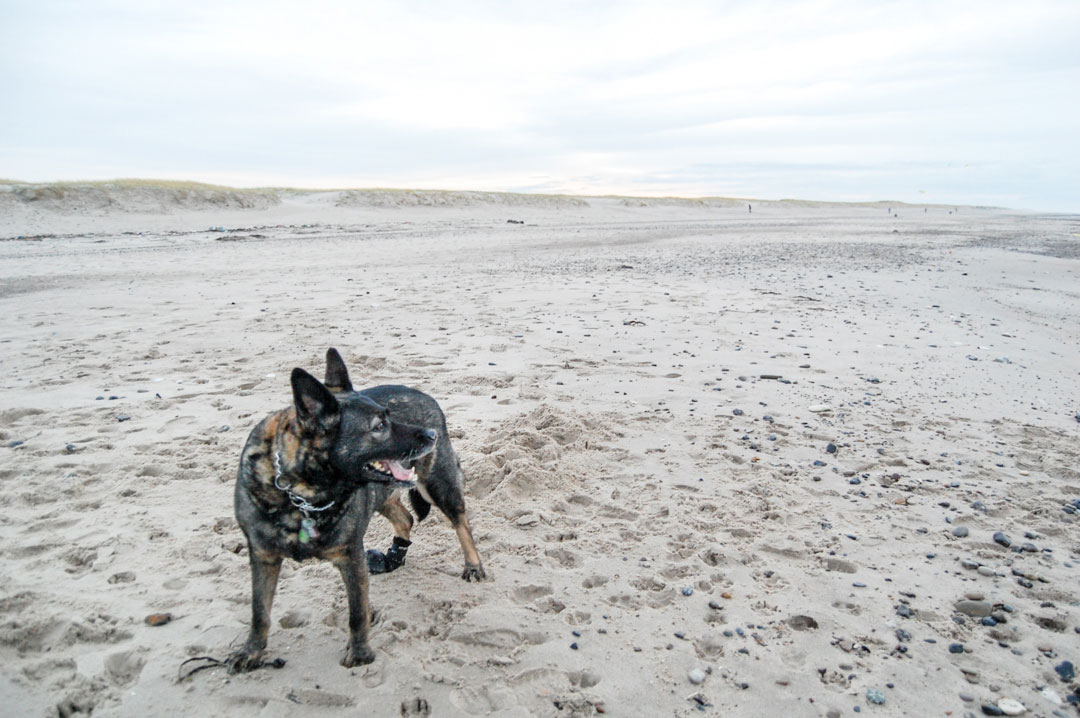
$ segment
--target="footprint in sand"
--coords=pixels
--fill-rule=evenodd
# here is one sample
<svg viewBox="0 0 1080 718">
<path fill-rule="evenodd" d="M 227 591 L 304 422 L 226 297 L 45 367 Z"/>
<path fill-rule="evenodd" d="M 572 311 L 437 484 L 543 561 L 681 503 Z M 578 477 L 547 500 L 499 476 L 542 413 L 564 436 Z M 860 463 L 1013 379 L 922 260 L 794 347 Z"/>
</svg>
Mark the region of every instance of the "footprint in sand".
<svg viewBox="0 0 1080 718">
<path fill-rule="evenodd" d="M 545 551 L 545 555 L 555 560 L 560 567 L 571 569 L 580 567 L 581 561 L 577 554 L 564 548 L 554 548 Z"/>
<path fill-rule="evenodd" d="M 458 709 L 472 715 L 484 715 L 501 710 L 517 703 L 518 700 L 514 692 L 505 687 L 493 685 L 485 685 L 481 686 L 466 686 L 455 690 L 450 693 L 450 701 Z"/>
<path fill-rule="evenodd" d="M 423 697 L 417 697 L 402 702 L 400 708 L 400 714 L 401 718 L 426 718 L 431 715 L 431 709 L 429 703 Z"/>
<path fill-rule="evenodd" d="M 511 597 L 517 602 L 523 604 L 527 604 L 539 598 L 549 596 L 553 591 L 552 587 L 548 585 L 527 585 L 515 588 L 511 593 Z"/>
</svg>

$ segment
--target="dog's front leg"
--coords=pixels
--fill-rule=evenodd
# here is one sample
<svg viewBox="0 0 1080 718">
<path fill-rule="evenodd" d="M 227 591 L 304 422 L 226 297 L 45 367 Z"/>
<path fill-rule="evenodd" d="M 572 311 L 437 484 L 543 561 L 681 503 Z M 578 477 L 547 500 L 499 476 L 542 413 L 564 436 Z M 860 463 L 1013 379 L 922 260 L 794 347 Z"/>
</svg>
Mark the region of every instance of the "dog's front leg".
<svg viewBox="0 0 1080 718">
<path fill-rule="evenodd" d="M 230 656 L 227 661 L 230 673 L 250 671 L 262 665 L 262 653 L 266 646 L 272 605 L 276 590 L 282 559 L 281 555 L 270 555 L 254 551 L 249 543 L 249 552 L 252 577 L 252 620 L 248 637 L 244 647 Z"/>
<path fill-rule="evenodd" d="M 349 606 L 349 620 L 350 638 L 345 657 L 340 663 L 346 667 L 368 664 L 374 661 L 376 657 L 368 642 L 370 626 L 370 611 L 368 573 L 363 545 L 358 541 L 356 547 L 333 559 L 341 574 L 345 584 Z"/>
</svg>

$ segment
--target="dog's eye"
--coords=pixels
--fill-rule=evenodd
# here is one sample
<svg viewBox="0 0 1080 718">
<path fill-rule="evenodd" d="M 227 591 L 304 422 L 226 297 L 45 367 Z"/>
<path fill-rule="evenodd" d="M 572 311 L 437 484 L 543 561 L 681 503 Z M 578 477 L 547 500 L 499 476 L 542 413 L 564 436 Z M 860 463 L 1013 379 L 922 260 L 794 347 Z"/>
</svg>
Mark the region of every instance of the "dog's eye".
<svg viewBox="0 0 1080 718">
<path fill-rule="evenodd" d="M 380 420 L 375 426 L 373 430 L 375 432 L 381 432 L 385 430 L 387 426 L 385 420 Z"/>
</svg>

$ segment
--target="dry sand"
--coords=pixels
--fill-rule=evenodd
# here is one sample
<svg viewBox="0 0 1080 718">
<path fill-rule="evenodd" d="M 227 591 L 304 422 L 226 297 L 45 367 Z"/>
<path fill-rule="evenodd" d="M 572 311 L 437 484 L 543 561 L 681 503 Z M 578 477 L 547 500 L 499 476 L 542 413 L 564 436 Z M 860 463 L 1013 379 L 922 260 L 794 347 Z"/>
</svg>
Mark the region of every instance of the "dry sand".
<svg viewBox="0 0 1080 718">
<path fill-rule="evenodd" d="M 422 697 L 433 715 L 808 716 L 960 716 L 1006 697 L 1021 701 L 1032 716 L 1076 715 L 1056 666 L 1080 663 L 1080 513 L 1068 507 L 1080 497 L 1080 220 L 987 209 L 753 201 L 664 201 L 423 192 L 250 192 L 134 185 L 0 186 L 0 366 L 0 697 L 5 715 L 183 716 L 398 716 L 403 702 Z M 247 558 L 231 511 L 235 466 L 247 433 L 261 416 L 289 402 L 288 372 L 296 365 L 320 373 L 326 347 L 339 347 L 358 386 L 392 382 L 420 387 L 441 401 L 465 469 L 473 528 L 491 581 L 464 583 L 456 537 L 441 514 L 418 525 L 405 567 L 371 580 L 376 663 L 351 671 L 338 666 L 348 635 L 343 585 L 329 564 L 287 565 L 279 589 L 268 651 L 288 664 L 235 677 L 213 668 L 178 683 L 179 664 L 193 655 L 225 656 L 246 634 L 250 597 Z M 957 602 L 976 592 L 986 599 L 967 611 L 993 610 L 1007 622 L 992 627 L 957 612 Z M 388 545 L 388 524 L 376 517 L 368 545 Z M 992 540 L 997 530 L 1034 550 L 1013 552 Z M 153 628 L 143 618 L 163 611 L 174 620 Z M 881 690 L 885 703 L 869 703 L 867 689 Z"/>
</svg>

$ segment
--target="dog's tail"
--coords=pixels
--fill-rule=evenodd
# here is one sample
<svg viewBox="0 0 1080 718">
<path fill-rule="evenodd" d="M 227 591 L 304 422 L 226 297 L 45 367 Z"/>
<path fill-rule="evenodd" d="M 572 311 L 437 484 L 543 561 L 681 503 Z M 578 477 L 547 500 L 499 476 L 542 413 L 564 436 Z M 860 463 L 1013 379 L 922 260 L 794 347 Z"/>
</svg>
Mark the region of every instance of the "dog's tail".
<svg viewBox="0 0 1080 718">
<path fill-rule="evenodd" d="M 410 503 L 418 518 L 418 521 L 422 521 L 426 518 L 430 511 L 431 505 L 420 493 L 415 487 L 409 491 Z"/>
</svg>

